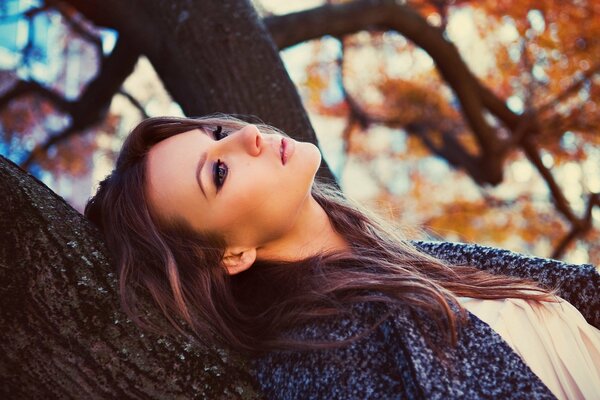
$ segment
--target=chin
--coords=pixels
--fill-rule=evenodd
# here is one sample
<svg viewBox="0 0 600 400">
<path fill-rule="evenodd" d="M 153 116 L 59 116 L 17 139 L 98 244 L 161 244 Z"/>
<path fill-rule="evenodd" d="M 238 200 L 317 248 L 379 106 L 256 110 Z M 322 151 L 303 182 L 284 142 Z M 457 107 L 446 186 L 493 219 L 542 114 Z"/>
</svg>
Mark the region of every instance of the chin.
<svg viewBox="0 0 600 400">
<path fill-rule="evenodd" d="M 305 142 L 304 144 L 308 147 L 307 148 L 306 162 L 315 165 L 315 173 L 318 168 L 321 162 L 322 156 L 322 155 L 318 147 L 312 143 Z"/>
</svg>

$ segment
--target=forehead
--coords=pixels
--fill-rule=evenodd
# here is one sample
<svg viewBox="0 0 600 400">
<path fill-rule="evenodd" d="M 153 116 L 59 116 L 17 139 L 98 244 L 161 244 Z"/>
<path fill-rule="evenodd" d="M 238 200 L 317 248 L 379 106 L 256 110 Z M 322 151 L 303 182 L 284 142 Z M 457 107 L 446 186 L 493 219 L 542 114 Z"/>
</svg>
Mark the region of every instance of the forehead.
<svg viewBox="0 0 600 400">
<path fill-rule="evenodd" d="M 194 129 L 174 135 L 155 144 L 148 150 L 148 158 L 149 162 L 159 159 L 162 160 L 177 157 L 177 155 L 183 153 L 186 148 L 192 145 L 202 144 L 208 137 L 202 129 Z"/>
<path fill-rule="evenodd" d="M 189 206 L 190 200 L 197 192 L 202 196 L 195 177 L 197 163 L 202 153 L 211 139 L 201 129 L 194 129 L 168 138 L 156 144 L 148 152 L 146 163 L 146 192 L 151 210 L 162 217 L 174 216 L 174 212 L 177 208 Z"/>
</svg>

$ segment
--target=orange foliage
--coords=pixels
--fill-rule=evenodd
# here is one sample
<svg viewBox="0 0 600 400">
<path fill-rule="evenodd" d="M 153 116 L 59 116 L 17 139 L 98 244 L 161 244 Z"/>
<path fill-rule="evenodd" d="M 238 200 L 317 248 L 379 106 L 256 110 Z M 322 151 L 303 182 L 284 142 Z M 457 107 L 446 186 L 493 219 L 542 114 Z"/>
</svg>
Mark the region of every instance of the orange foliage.
<svg viewBox="0 0 600 400">
<path fill-rule="evenodd" d="M 427 170 L 433 156 L 418 135 L 425 135 L 436 145 L 441 144 L 443 133 L 451 135 L 472 155 L 479 154 L 479 144 L 462 117 L 459 104 L 451 91 L 438 74 L 432 62 L 424 62 L 423 51 L 398 35 L 374 33 L 367 36 L 363 33 L 345 38 L 344 83 L 354 102 L 378 124 L 389 126 L 393 135 L 404 135 L 403 145 L 385 154 L 375 153 L 368 144 L 370 130 L 352 136 L 349 155 L 361 160 L 374 160 L 388 157 L 406 165 L 410 187 L 407 192 L 395 193 L 397 182 L 376 177 L 381 191 L 367 202 L 383 209 L 394 209 L 399 220 L 419 223 L 429 231 L 447 238 L 485 243 L 548 256 L 570 228 L 554 206 L 545 184 L 532 166 L 525 174 L 522 165 L 528 161 L 518 152 L 509 152 L 504 161 L 505 170 L 521 165 L 518 173 L 505 173 L 505 181 L 495 189 L 477 187 L 469 177 L 450 168 L 441 178 L 437 169 Z M 544 109 L 538 114 L 539 129 L 533 140 L 552 159 L 551 170 L 557 177 L 564 165 L 595 159 L 600 166 L 600 32 L 600 1 L 526 0 L 456 0 L 450 1 L 410 0 L 409 4 L 430 22 L 445 29 L 456 15 L 470 15 L 476 28 L 474 39 L 487 48 L 486 62 L 491 59 L 491 67 L 477 74 L 481 81 L 502 99 L 511 99 L 516 111 Z M 346 118 L 350 110 L 343 98 L 334 104 L 319 102 L 320 94 L 340 82 L 324 73 L 319 58 L 315 56 L 309 75 L 319 74 L 307 81 L 309 109 L 316 113 Z M 600 264 L 600 221 L 596 218 L 593 229 L 569 247 L 567 253 L 579 245 L 587 250 L 588 262 Z M 557 180 L 564 192 L 568 191 L 573 179 Z M 583 74 L 598 71 L 582 84 L 578 84 Z M 595 176 L 595 182 L 600 181 L 600 167 L 594 172 Z M 367 46 L 377 49 L 376 53 L 364 53 Z M 582 209 L 574 209 L 576 215 L 581 215 Z"/>
</svg>

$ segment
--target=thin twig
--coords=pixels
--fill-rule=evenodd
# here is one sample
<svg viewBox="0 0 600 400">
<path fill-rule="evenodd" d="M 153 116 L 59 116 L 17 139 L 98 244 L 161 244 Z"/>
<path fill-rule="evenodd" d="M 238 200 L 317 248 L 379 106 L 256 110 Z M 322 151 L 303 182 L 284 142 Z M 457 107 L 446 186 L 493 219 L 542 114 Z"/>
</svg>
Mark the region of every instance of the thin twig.
<svg viewBox="0 0 600 400">
<path fill-rule="evenodd" d="M 117 93 L 125 97 L 134 107 L 138 109 L 144 119 L 150 118 L 146 111 L 143 105 L 132 95 L 124 89 L 121 87 L 118 91 Z"/>
</svg>

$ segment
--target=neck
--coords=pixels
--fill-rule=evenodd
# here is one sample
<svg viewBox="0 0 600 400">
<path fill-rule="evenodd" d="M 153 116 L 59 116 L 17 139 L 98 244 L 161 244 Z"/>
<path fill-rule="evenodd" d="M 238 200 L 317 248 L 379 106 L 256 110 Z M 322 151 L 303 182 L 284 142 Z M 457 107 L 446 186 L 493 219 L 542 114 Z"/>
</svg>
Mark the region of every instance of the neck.
<svg viewBox="0 0 600 400">
<path fill-rule="evenodd" d="M 343 237 L 334 229 L 325 210 L 321 207 L 313 197 L 309 195 L 305 206 L 297 219 L 298 222 L 288 235 L 274 242 L 269 243 L 257 250 L 257 259 L 263 259 L 291 261 L 299 260 L 325 252 L 349 252 L 350 247 Z"/>
</svg>

